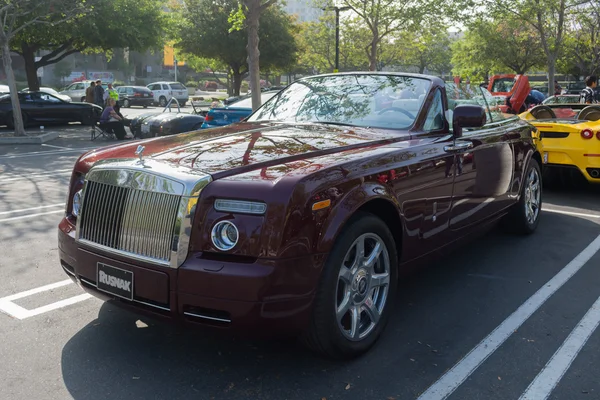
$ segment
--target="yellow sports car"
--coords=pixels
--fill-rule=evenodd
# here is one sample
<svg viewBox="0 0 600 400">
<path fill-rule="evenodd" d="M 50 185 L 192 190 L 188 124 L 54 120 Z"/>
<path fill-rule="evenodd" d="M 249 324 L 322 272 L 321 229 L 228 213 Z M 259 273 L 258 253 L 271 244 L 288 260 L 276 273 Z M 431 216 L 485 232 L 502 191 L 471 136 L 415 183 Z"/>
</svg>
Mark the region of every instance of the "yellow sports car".
<svg viewBox="0 0 600 400">
<path fill-rule="evenodd" d="M 563 181 L 573 179 L 575 174 L 581 173 L 589 183 L 600 183 L 600 105 L 572 104 L 548 104 L 546 105 L 539 105 L 519 115 L 523 119 L 527 120 L 538 129 L 541 139 L 538 143 L 538 147 L 543 159 L 543 163 L 550 174 L 560 176 Z"/>
</svg>

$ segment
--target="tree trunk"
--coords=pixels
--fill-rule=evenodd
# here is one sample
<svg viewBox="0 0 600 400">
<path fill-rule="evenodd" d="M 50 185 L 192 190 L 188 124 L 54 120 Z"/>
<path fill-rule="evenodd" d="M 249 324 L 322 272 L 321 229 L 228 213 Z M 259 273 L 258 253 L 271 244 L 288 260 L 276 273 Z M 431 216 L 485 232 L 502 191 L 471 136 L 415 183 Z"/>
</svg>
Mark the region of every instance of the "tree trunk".
<svg viewBox="0 0 600 400">
<path fill-rule="evenodd" d="M 554 88 L 555 82 L 554 84 L 556 62 L 554 57 L 548 57 L 548 96 L 553 96 L 554 94 Z"/>
<path fill-rule="evenodd" d="M 24 41 L 21 46 L 22 52 L 22 57 L 24 58 L 28 87 L 29 90 L 35 91 L 39 90 L 39 81 L 37 75 L 37 69 L 35 65 L 35 57 L 34 50 L 30 47 Z"/>
<path fill-rule="evenodd" d="M 259 30 L 260 6 L 260 0 L 252 0 L 247 2 L 248 8 L 248 15 L 246 16 L 248 37 L 248 42 L 247 46 L 249 73 L 250 88 L 252 97 L 252 107 L 253 111 L 259 108 L 261 104 L 260 77 L 259 56 L 260 58 L 259 45 L 259 38 L 258 34 Z"/>
<path fill-rule="evenodd" d="M 232 76 L 233 74 L 233 96 L 240 96 L 240 92 L 242 80 L 242 75 L 239 71 L 233 71 Z"/>
<path fill-rule="evenodd" d="M 376 71 L 377 69 L 377 42 L 378 41 L 374 40 L 370 43 L 369 48 L 369 70 L 372 71 Z"/>
<path fill-rule="evenodd" d="M 25 132 L 18 95 L 16 82 L 12 66 L 12 62 L 8 40 L 4 39 L 2 45 L 2 60 L 10 92 L 10 96 L 12 105 L 12 110 L 14 122 L 14 132 L 15 136 L 25 136 Z"/>
</svg>

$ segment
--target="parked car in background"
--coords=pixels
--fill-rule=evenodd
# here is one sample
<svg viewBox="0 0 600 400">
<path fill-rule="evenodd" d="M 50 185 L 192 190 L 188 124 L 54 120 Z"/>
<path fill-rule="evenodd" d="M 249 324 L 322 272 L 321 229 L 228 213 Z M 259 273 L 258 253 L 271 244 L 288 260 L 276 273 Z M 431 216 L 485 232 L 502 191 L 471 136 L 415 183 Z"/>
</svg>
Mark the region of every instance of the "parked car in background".
<svg viewBox="0 0 600 400">
<path fill-rule="evenodd" d="M 556 96 L 551 96 L 545 99 L 542 103 L 543 104 L 568 104 L 579 103 L 580 99 L 580 95 L 554 95 Z"/>
<path fill-rule="evenodd" d="M 500 103 L 500 107 L 503 112 L 514 114 L 517 114 L 525 111 L 527 107 L 526 104 L 526 100 L 531 91 L 528 77 L 524 75 L 506 74 L 501 75 L 494 75 L 490 80 L 488 90 Z"/>
<path fill-rule="evenodd" d="M 27 124 L 47 125 L 53 123 L 59 124 L 73 122 L 80 122 L 86 125 L 91 125 L 102 112 L 102 108 L 93 104 L 77 102 L 66 102 L 50 94 L 43 92 L 19 92 L 19 98 L 23 120 L 26 126 Z M 0 125 L 5 125 L 12 129 L 14 124 L 12 112 L 13 112 L 10 95 L 7 94 L 0 96 Z"/>
<path fill-rule="evenodd" d="M 8 85 L 0 85 L 0 94 L 9 93 L 10 93 L 10 89 L 9 89 Z"/>
<path fill-rule="evenodd" d="M 92 80 L 82 81 L 73 83 L 69 85 L 59 92 L 61 95 L 65 95 L 70 97 L 74 102 L 85 102 L 85 92 L 88 86 L 89 87 Z M 101 84 L 106 91 L 107 88 L 107 84 Z"/>
<path fill-rule="evenodd" d="M 40 87 L 39 91 L 42 92 L 50 94 L 66 102 L 72 102 L 72 98 L 71 97 L 67 95 L 61 94 L 52 88 L 46 87 Z M 26 88 L 21 91 L 23 92 L 29 92 L 29 88 Z"/>
<path fill-rule="evenodd" d="M 153 93 L 154 103 L 164 108 L 170 99 L 175 97 L 181 106 L 185 106 L 189 99 L 189 93 L 187 88 L 182 84 L 178 82 L 155 82 L 146 86 Z"/>
<path fill-rule="evenodd" d="M 210 109 L 207 114 L 204 122 L 202 126 L 203 129 L 211 128 L 228 125 L 242 120 L 252 114 L 252 101 L 251 96 L 248 95 L 223 107 L 218 107 Z M 261 93 L 261 100 L 263 104 L 278 93 L 280 91 L 276 90 L 274 91 L 266 91 Z"/>
<path fill-rule="evenodd" d="M 172 135 L 180 133 L 192 131 L 200 129 L 202 125 L 206 111 L 195 107 L 193 101 L 192 104 L 193 109 L 192 113 L 181 112 L 181 109 L 177 105 L 173 99 L 161 112 L 149 112 L 136 117 L 130 121 L 130 129 L 135 138 L 147 138 Z"/>
<path fill-rule="evenodd" d="M 592 105 L 576 103 L 556 103 L 537 106 L 519 116 L 539 129 L 541 138 L 541 153 L 546 175 L 550 181 L 557 177 L 562 176 L 568 181 L 573 179 L 573 173 L 583 177 L 590 183 L 600 183 L 600 105 Z"/>
<path fill-rule="evenodd" d="M 579 95 L 581 92 L 586 86 L 585 82 L 572 82 L 567 85 L 566 89 L 564 94 L 574 94 Z"/>
<path fill-rule="evenodd" d="M 506 230 L 523 235 L 535 232 L 542 214 L 541 161 L 533 135 L 536 129 L 523 119 L 494 110 L 492 96 L 482 87 L 466 92 L 435 77 L 414 74 L 365 72 L 323 75 L 300 79 L 270 99 L 244 122 L 230 126 L 113 146 L 84 153 L 74 165 L 65 212 L 58 228 L 58 252 L 62 270 L 89 293 L 117 305 L 177 322 L 270 335 L 298 334 L 311 349 L 334 358 L 351 358 L 366 352 L 380 337 L 397 304 L 398 279 L 424 258 L 488 231 L 499 221 Z"/>
<path fill-rule="evenodd" d="M 145 108 L 153 104 L 154 100 L 153 94 L 147 87 L 139 86 L 121 86 L 116 89 L 119 96 L 119 102 L 121 106 L 127 108 L 133 106 L 141 106 Z"/>
</svg>

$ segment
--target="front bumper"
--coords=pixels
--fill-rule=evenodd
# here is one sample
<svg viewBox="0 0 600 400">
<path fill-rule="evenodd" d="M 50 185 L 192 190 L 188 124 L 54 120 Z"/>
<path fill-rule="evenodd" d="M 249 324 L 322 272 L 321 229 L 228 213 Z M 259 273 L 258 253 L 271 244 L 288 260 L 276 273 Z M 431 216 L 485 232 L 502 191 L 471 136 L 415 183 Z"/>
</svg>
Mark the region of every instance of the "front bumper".
<svg viewBox="0 0 600 400">
<path fill-rule="evenodd" d="M 190 254 L 185 262 L 177 269 L 156 266 L 119 258 L 115 255 L 103 254 L 99 251 L 83 248 L 75 240 L 75 226 L 64 218 L 59 225 L 59 253 L 61 265 L 67 274 L 86 291 L 97 297 L 142 314 L 165 318 L 174 322 L 197 324 L 242 331 L 262 335 L 294 334 L 305 328 L 309 321 L 316 283 L 314 277 L 315 268 L 320 270 L 324 260 L 324 256 L 307 256 L 297 259 L 275 260 L 257 260 L 251 263 L 243 262 L 227 262 L 203 259 L 200 254 Z M 99 290 L 96 286 L 96 267 L 99 262 L 134 273 L 133 300 L 126 300 Z M 297 273 L 306 269 L 305 275 Z"/>
</svg>

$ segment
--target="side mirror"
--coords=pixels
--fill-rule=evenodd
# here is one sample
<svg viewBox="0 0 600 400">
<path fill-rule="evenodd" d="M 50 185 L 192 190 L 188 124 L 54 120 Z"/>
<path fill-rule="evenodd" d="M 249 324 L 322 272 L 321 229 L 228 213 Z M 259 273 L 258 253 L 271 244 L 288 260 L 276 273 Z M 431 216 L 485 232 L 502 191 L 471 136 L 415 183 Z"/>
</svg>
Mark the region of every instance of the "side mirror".
<svg viewBox="0 0 600 400">
<path fill-rule="evenodd" d="M 477 105 L 457 105 L 454 110 L 452 120 L 454 136 L 456 138 L 462 137 L 462 128 L 475 128 L 484 126 L 486 122 L 486 112 L 485 108 Z"/>
</svg>

